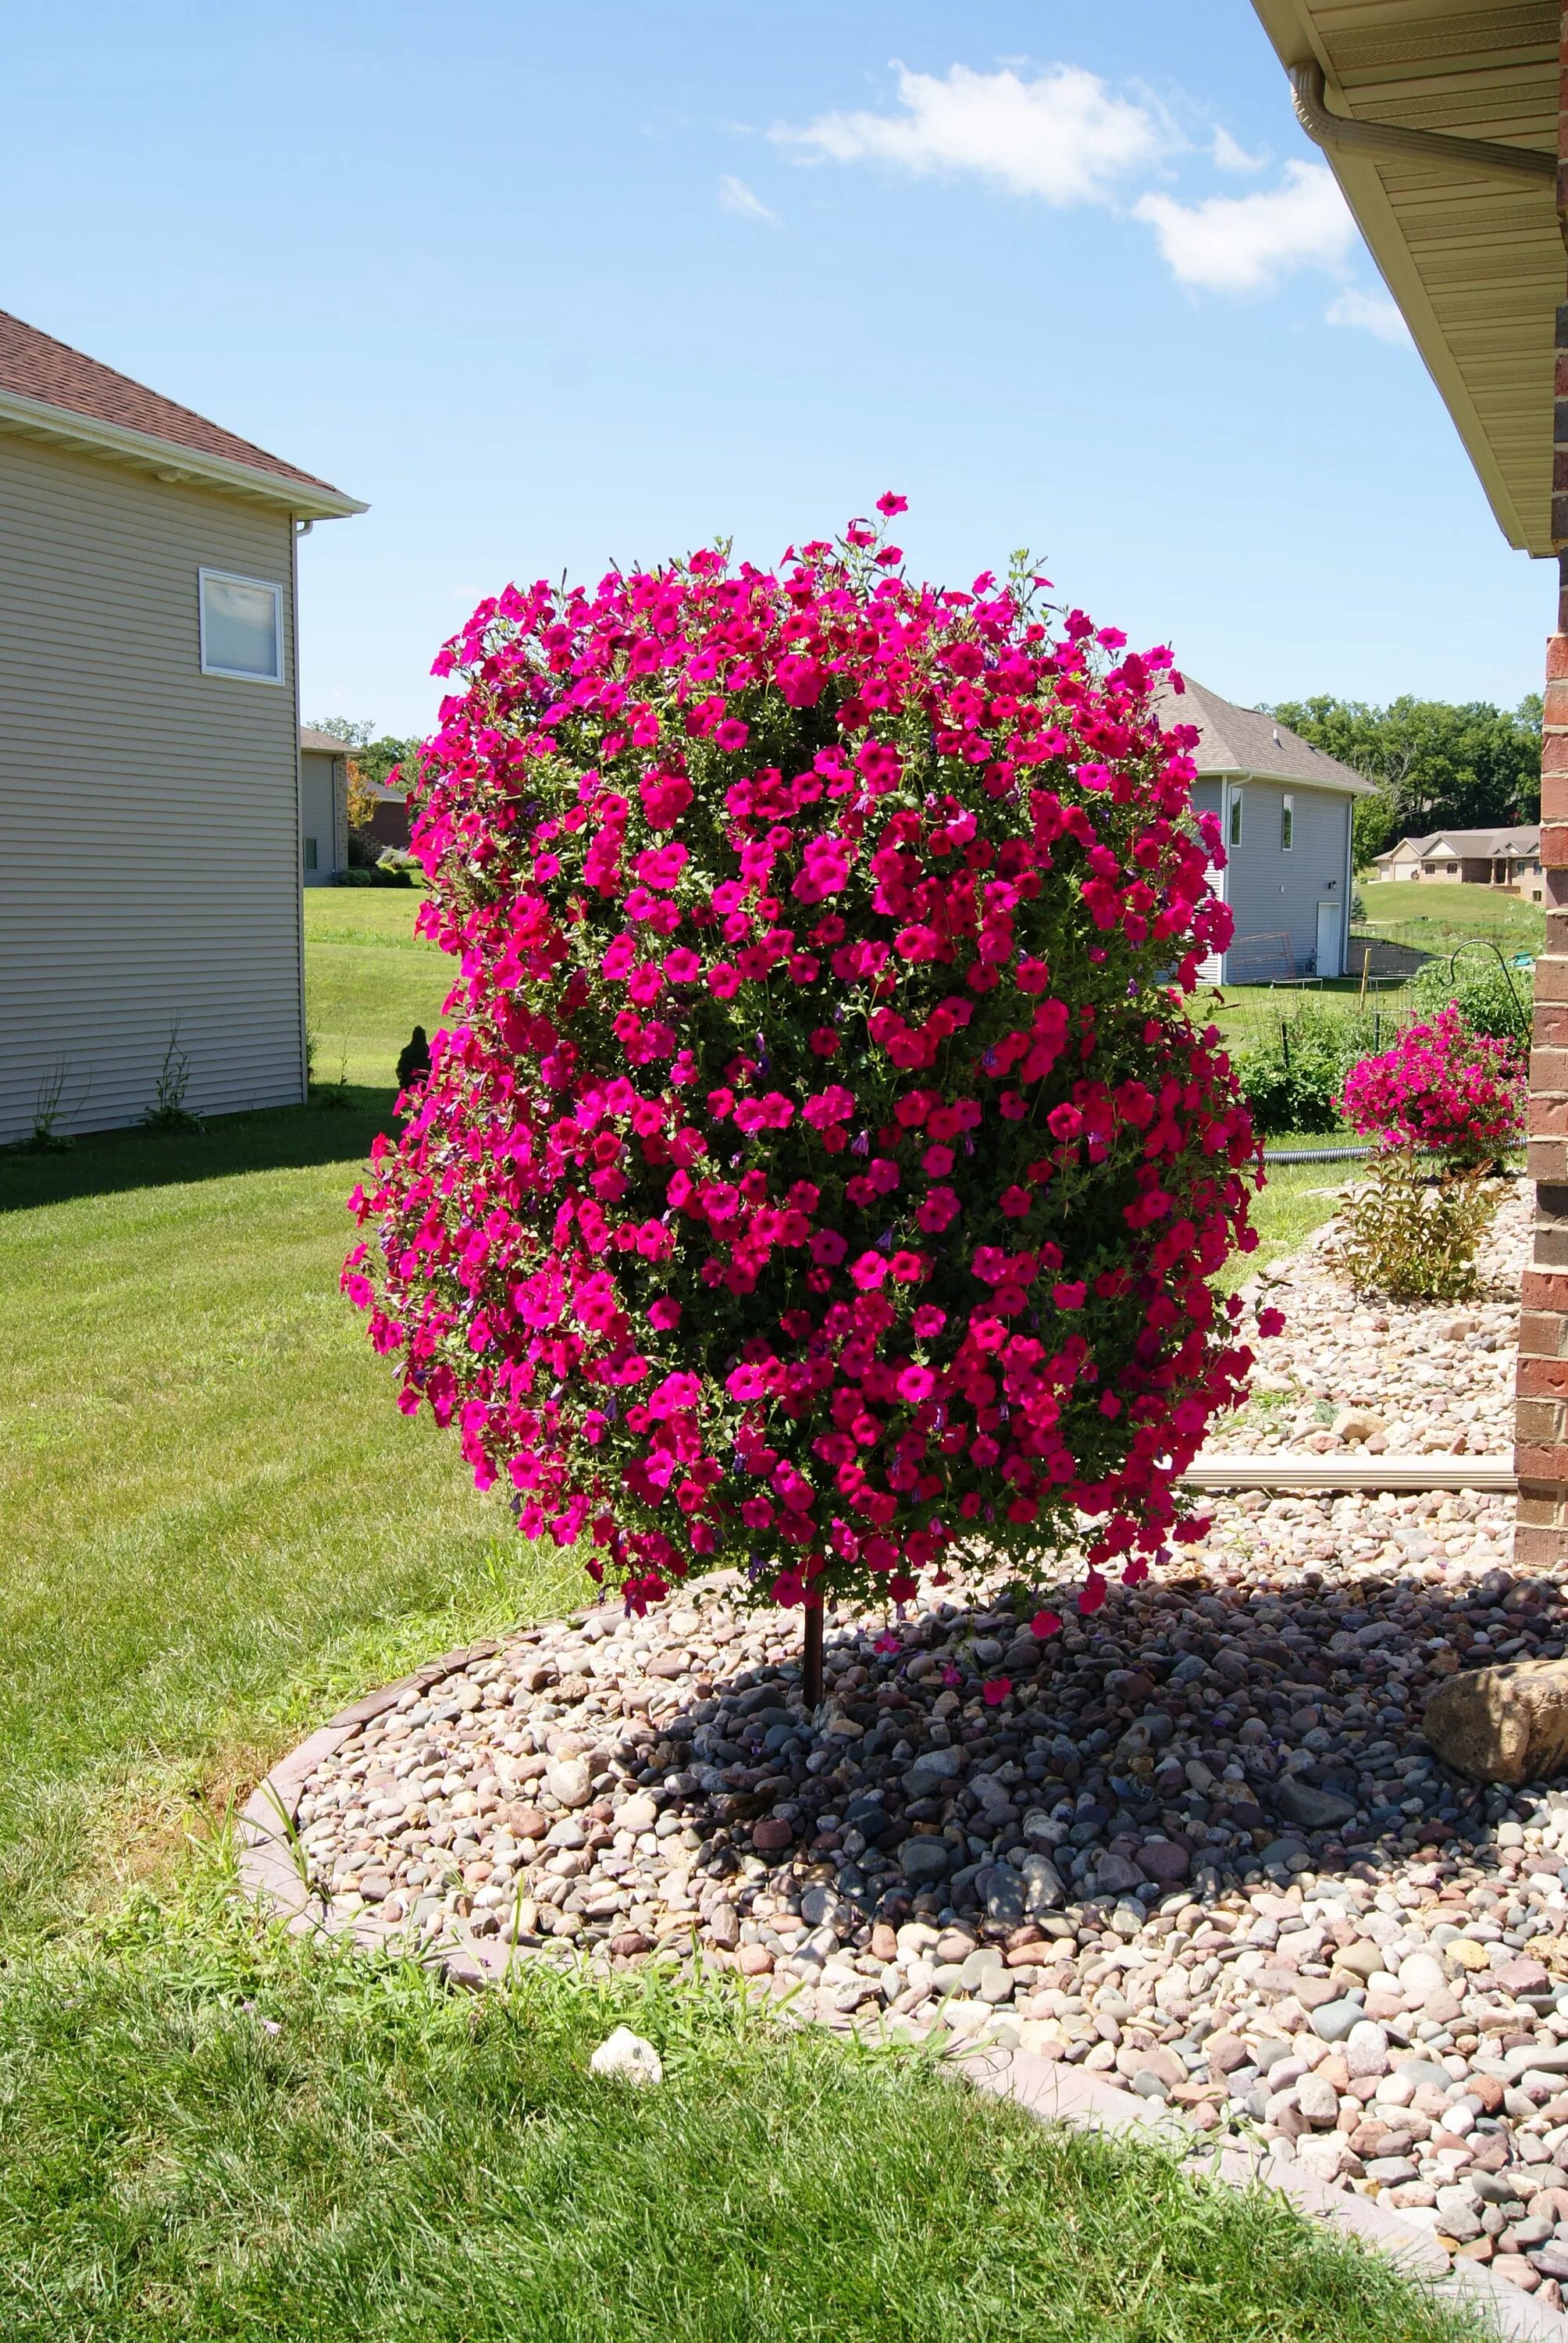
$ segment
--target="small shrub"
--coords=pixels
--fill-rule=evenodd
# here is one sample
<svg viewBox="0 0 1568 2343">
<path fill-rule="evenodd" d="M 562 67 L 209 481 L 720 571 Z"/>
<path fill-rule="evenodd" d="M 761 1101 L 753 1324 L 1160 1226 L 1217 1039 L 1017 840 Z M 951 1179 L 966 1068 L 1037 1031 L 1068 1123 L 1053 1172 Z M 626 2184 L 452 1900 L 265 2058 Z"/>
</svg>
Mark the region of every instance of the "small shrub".
<svg viewBox="0 0 1568 2343">
<path fill-rule="evenodd" d="M 1505 969 L 1491 951 L 1468 953 L 1430 962 L 1419 971 L 1412 987 L 1413 999 L 1423 1019 L 1433 1020 L 1452 1002 L 1474 1032 L 1529 1049 L 1533 1004 L 1533 971 Z"/>
<path fill-rule="evenodd" d="M 1432 1175 L 1412 1151 L 1401 1150 L 1376 1158 L 1370 1177 L 1356 1187 L 1343 1216 L 1344 1231 L 1334 1253 L 1358 1291 L 1402 1300 L 1445 1302 L 1469 1299 L 1477 1290 L 1476 1254 L 1501 1202 L 1502 1187 L 1476 1168 Z"/>
<path fill-rule="evenodd" d="M 1287 1132 L 1332 1132 L 1340 1124 L 1340 1101 L 1348 1070 L 1364 1051 L 1372 1034 L 1369 1019 L 1344 1014 L 1303 999 L 1279 1018 L 1261 1044 L 1239 1054 L 1236 1070 L 1241 1091 L 1257 1129 L 1267 1138 Z"/>
<path fill-rule="evenodd" d="M 1344 1116 L 1359 1132 L 1374 1138 L 1383 1151 L 1422 1150 L 1441 1154 L 1450 1171 L 1493 1166 L 1523 1135 L 1525 1086 L 1523 1065 L 1516 1044 L 1475 1032 L 1452 1001 L 1432 1023 L 1406 1027 L 1392 1050 L 1354 1064 L 1345 1081 L 1343 1098 Z"/>
</svg>

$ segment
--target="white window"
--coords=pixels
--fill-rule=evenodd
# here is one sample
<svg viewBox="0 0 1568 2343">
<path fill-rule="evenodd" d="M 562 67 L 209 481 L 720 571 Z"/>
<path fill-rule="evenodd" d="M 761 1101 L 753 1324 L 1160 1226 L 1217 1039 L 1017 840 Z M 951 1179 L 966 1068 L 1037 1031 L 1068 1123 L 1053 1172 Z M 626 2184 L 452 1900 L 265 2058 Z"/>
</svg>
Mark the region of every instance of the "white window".
<svg viewBox="0 0 1568 2343">
<path fill-rule="evenodd" d="M 1242 840 L 1242 798 L 1240 789 L 1232 789 L 1230 798 L 1228 840 L 1231 847 L 1239 847 Z"/>
<path fill-rule="evenodd" d="M 203 673 L 274 684 L 283 683 L 282 588 L 276 584 L 203 568 L 199 569 L 200 656 Z"/>
<path fill-rule="evenodd" d="M 1293 843 L 1293 795 L 1287 793 L 1282 796 L 1281 820 L 1281 847 L 1283 851 L 1292 850 Z"/>
<path fill-rule="evenodd" d="M 313 837 L 307 837 L 303 840 L 303 856 L 304 869 L 308 871 L 315 871 L 318 870 L 318 840 Z"/>
</svg>

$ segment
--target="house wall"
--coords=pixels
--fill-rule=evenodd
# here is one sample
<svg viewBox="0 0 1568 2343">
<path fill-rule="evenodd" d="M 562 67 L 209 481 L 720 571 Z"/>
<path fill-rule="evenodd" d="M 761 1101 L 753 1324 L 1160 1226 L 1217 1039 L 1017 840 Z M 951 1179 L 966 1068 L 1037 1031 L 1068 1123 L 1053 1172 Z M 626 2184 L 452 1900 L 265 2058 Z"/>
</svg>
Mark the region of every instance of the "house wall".
<svg viewBox="0 0 1568 2343">
<path fill-rule="evenodd" d="M 337 780 L 341 760 L 317 751 L 300 751 L 300 799 L 301 873 L 304 886 L 330 884 L 345 862 L 337 846 L 340 825 L 338 799 L 343 793 Z M 313 837 L 317 842 L 317 869 L 311 870 L 303 843 Z"/>
<path fill-rule="evenodd" d="M 103 1128 L 136 1121 L 148 1105 L 175 1021 L 191 1069 L 186 1104 L 204 1114 L 299 1101 L 304 1094 L 297 714 L 294 661 L 293 525 L 287 515 L 195 486 L 177 485 L 17 437 L 0 434 L 0 1142 L 28 1133 L 41 1095 L 59 1081 L 62 1130 Z M 205 564 L 279 584 L 285 598 L 286 682 L 266 686 L 200 672 L 197 569 Z"/>
<path fill-rule="evenodd" d="M 1231 983 L 1257 982 L 1309 972 L 1316 951 L 1318 903 L 1332 900 L 1341 906 L 1339 965 L 1324 973 L 1340 974 L 1343 966 L 1346 880 L 1352 805 L 1349 797 L 1299 785 L 1290 789 L 1264 780 L 1240 784 L 1243 805 L 1241 843 L 1228 850 L 1227 891 L 1236 931 L 1225 965 Z M 1288 853 L 1281 849 L 1281 817 L 1285 794 L 1293 797 L 1293 845 Z"/>
</svg>

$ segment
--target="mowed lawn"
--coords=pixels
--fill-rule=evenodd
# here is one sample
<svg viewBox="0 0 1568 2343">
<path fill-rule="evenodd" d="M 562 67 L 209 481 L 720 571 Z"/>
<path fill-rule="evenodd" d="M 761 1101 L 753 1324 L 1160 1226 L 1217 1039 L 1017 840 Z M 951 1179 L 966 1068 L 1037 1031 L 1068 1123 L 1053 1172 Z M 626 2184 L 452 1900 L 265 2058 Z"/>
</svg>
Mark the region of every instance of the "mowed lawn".
<svg viewBox="0 0 1568 2343">
<path fill-rule="evenodd" d="M 714 1987 L 533 1975 L 474 2004 L 413 1966 L 377 1966 L 257 1929 L 230 1898 L 222 1815 L 270 1759 L 341 1700 L 457 1641 L 578 1602 L 587 1586 L 570 1558 L 522 1547 L 428 1423 L 406 1420 L 337 1286 L 347 1192 L 393 1101 L 388 1071 L 412 1022 L 437 1023 L 445 965 L 407 936 L 416 897 L 324 891 L 307 899 L 312 1021 L 354 1041 L 344 1098 L 171 1137 L 136 1131 L 81 1141 L 68 1154 L 0 1158 L 0 1242 L 8 1305 L 0 1410 L 0 2323 L 8 2343 L 588 2343 L 634 2335 L 654 2343 L 1460 2343 L 1467 2323 L 1433 2308 L 1386 2268 L 1311 2232 L 1276 2200 L 1210 2192 L 1157 2154 L 1059 2134 L 965 2092 L 920 2056 L 786 2038 Z M 659 2043 L 668 2080 L 643 2098 L 588 2075 L 588 2053 L 619 2018 Z M 1273 1238 L 1328 1204 L 1271 1188 L 1260 1215 Z"/>
<path fill-rule="evenodd" d="M 393 1407 L 389 1376 L 337 1290 L 337 1270 L 352 1233 L 344 1202 L 393 1105 L 392 1066 L 415 1021 L 437 1024 L 447 963 L 411 936 L 412 891 L 307 891 L 309 1012 L 338 1018 L 356 1051 L 345 1101 L 224 1121 L 188 1137 L 131 1131 L 83 1140 L 67 1154 L 0 1156 L 0 1248 L 7 1300 L 7 1338 L 0 1362 L 0 1936 L 67 1917 L 125 1866 L 160 1860 L 199 1800 L 220 1807 L 313 1714 L 453 1638 L 578 1595 L 579 1573 L 522 1548 L 428 1421 L 410 1423 Z"/>
<path fill-rule="evenodd" d="M 1469 938 L 1491 941 L 1507 957 L 1517 952 L 1539 953 L 1544 946 L 1544 909 L 1519 896 L 1477 885 L 1425 881 L 1362 881 L 1356 888 L 1364 907 L 1364 917 L 1352 920 L 1352 927 L 1375 936 L 1387 935 L 1434 953 L 1451 953 Z"/>
</svg>

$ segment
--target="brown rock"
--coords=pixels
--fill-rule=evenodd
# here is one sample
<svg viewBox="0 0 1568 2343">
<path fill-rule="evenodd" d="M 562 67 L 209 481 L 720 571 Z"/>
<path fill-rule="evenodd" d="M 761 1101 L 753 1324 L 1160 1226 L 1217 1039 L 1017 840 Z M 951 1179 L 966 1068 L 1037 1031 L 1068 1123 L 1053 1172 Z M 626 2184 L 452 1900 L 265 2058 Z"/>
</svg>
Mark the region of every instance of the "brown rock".
<svg viewBox="0 0 1568 2343">
<path fill-rule="evenodd" d="M 1221 2032 L 1211 2036 L 1207 2046 L 1211 2073 L 1224 2075 L 1247 2063 L 1250 2056 L 1245 2044 L 1233 2035 Z"/>
<path fill-rule="evenodd" d="M 732 1951 L 739 1945 L 740 1922 L 736 1906 L 726 1900 L 718 1900 L 707 1916 L 706 1927 L 709 1942 L 719 1950 Z"/>
<path fill-rule="evenodd" d="M 1454 1674 L 1441 1684 L 1427 1704 L 1422 1721 L 1425 1736 L 1441 1757 L 1474 1780 L 1510 1785 L 1554 1776 L 1568 1764 L 1568 1660 L 1513 1661 Z"/>
<path fill-rule="evenodd" d="M 1502 2107 L 1505 2087 L 1501 2077 L 1483 2072 L 1473 2072 L 1465 2079 L 1465 2093 L 1480 2100 L 1483 2113 L 1494 2116 Z"/>
<path fill-rule="evenodd" d="M 1494 2256 L 1489 2267 L 1494 2276 L 1528 2292 L 1535 2290 L 1541 2283 L 1541 2275 L 1523 2255 L 1502 2253 Z"/>
<path fill-rule="evenodd" d="M 767 1947 L 759 1944 L 740 1945 L 738 1954 L 738 1965 L 742 1973 L 749 1976 L 765 1975 L 772 1970 L 774 1956 Z"/>
<path fill-rule="evenodd" d="M 788 1846 L 794 1838 L 794 1825 L 783 1817 L 767 1815 L 753 1825 L 751 1834 L 753 1845 L 760 1851 L 777 1851 Z"/>
<path fill-rule="evenodd" d="M 1319 2062 L 1313 2071 L 1339 2095 L 1343 2096 L 1348 2090 L 1350 2077 L 1347 2061 L 1342 2054 L 1333 2053 Z"/>
<path fill-rule="evenodd" d="M 550 1817 L 540 1809 L 515 1802 L 509 1809 L 509 1823 L 514 1838 L 530 1841 L 544 1839 L 550 1826 Z"/>
<path fill-rule="evenodd" d="M 613 1956 L 625 1958 L 635 1957 L 652 1950 L 652 1940 L 639 1931 L 629 1929 L 618 1933 L 610 1939 L 609 1949 Z"/>
<path fill-rule="evenodd" d="M 873 1957 L 884 1962 L 891 1961 L 897 1955 L 897 1935 L 892 1926 L 884 1922 L 879 1922 L 872 1929 L 870 1949 Z"/>
</svg>

